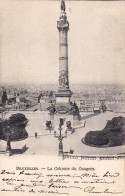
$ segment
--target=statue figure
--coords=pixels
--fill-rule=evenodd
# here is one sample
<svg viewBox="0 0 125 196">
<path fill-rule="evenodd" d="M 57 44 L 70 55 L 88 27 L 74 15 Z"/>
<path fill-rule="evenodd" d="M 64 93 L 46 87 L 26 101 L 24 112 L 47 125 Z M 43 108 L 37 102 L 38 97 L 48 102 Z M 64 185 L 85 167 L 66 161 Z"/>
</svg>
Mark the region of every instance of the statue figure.
<svg viewBox="0 0 125 196">
<path fill-rule="evenodd" d="M 65 4 L 64 0 L 61 0 L 61 11 L 64 11 L 65 13 Z"/>
<path fill-rule="evenodd" d="M 68 79 L 68 72 L 63 70 L 63 71 L 60 72 L 59 81 L 59 85 L 63 87 L 64 88 L 68 87 L 69 84 Z"/>
<path fill-rule="evenodd" d="M 72 128 L 71 123 L 71 121 L 67 121 L 66 123 L 67 129 L 67 131 L 71 131 L 71 134 L 75 132 L 74 128 Z"/>
<path fill-rule="evenodd" d="M 68 129 L 68 130 L 72 130 L 71 123 L 71 121 L 67 121 L 66 124 L 66 125 Z"/>
<path fill-rule="evenodd" d="M 50 130 L 52 129 L 52 125 L 51 121 L 46 121 L 46 128 Z"/>
</svg>

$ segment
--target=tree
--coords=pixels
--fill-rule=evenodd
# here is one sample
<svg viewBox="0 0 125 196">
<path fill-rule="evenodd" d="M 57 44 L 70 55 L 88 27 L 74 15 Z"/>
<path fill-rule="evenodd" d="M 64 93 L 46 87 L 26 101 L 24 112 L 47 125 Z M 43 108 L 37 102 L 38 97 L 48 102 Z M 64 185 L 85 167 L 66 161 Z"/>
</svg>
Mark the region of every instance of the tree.
<svg viewBox="0 0 125 196">
<path fill-rule="evenodd" d="M 6 104 L 7 98 L 6 90 L 3 90 L 2 100 L 2 104 Z"/>
<path fill-rule="evenodd" d="M 7 146 L 6 150 L 9 151 L 11 150 L 11 145 L 10 143 L 14 141 L 18 141 L 26 139 L 28 136 L 28 134 L 25 128 L 28 122 L 28 120 L 25 116 L 25 115 L 18 113 L 17 114 L 13 114 L 9 119 L 3 120 L 0 122 L 0 139 L 7 141 Z"/>
</svg>

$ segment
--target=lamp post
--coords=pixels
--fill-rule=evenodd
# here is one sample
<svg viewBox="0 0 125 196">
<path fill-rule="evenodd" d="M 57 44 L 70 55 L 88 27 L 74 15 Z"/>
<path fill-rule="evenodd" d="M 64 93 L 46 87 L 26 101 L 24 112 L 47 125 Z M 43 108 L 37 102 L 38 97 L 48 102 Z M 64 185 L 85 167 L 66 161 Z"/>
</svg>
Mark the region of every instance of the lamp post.
<svg viewBox="0 0 125 196">
<path fill-rule="evenodd" d="M 8 125 L 6 129 L 4 128 L 3 127 L 3 131 L 6 131 L 6 139 L 7 143 L 6 152 L 9 152 L 10 154 L 11 150 L 10 137 L 11 133 L 10 132 L 10 126 Z"/>
<path fill-rule="evenodd" d="M 59 124 L 59 129 L 58 127 L 59 131 L 59 135 L 56 134 L 56 131 L 54 131 L 54 137 L 58 138 L 59 142 L 59 156 L 62 156 L 63 154 L 63 145 L 62 140 L 65 138 L 67 138 L 67 131 L 65 131 L 65 136 L 63 136 L 61 130 L 62 132 L 62 127 L 61 126 L 63 125 Z"/>
<path fill-rule="evenodd" d="M 7 136 L 7 144 L 6 151 L 8 152 L 12 151 L 11 150 L 10 137 L 11 136 Z"/>
</svg>

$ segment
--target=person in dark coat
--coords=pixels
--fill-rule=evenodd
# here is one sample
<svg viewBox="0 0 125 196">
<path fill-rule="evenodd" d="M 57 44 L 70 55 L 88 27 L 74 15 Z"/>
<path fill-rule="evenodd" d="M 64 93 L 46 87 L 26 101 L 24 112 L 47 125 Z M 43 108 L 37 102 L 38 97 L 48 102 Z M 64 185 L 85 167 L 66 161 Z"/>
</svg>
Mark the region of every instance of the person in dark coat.
<svg viewBox="0 0 125 196">
<path fill-rule="evenodd" d="M 35 131 L 35 138 L 37 138 L 37 133 Z"/>
</svg>

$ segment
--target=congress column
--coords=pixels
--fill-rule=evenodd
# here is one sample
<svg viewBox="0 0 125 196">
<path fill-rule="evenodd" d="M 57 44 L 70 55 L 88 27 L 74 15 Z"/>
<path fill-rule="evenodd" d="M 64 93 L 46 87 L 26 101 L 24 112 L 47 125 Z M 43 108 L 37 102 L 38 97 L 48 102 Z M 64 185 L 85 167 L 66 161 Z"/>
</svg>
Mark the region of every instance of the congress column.
<svg viewBox="0 0 125 196">
<path fill-rule="evenodd" d="M 60 15 L 59 20 L 57 23 L 57 27 L 59 31 L 59 86 L 58 93 L 56 95 L 56 102 L 59 103 L 69 103 L 70 101 L 71 94 L 72 94 L 69 88 L 69 83 L 68 60 L 68 41 L 67 36 L 69 28 L 69 23 L 68 23 L 66 14 L 65 9 L 65 4 L 64 0 L 62 0 L 61 3 L 61 11 Z"/>
</svg>

